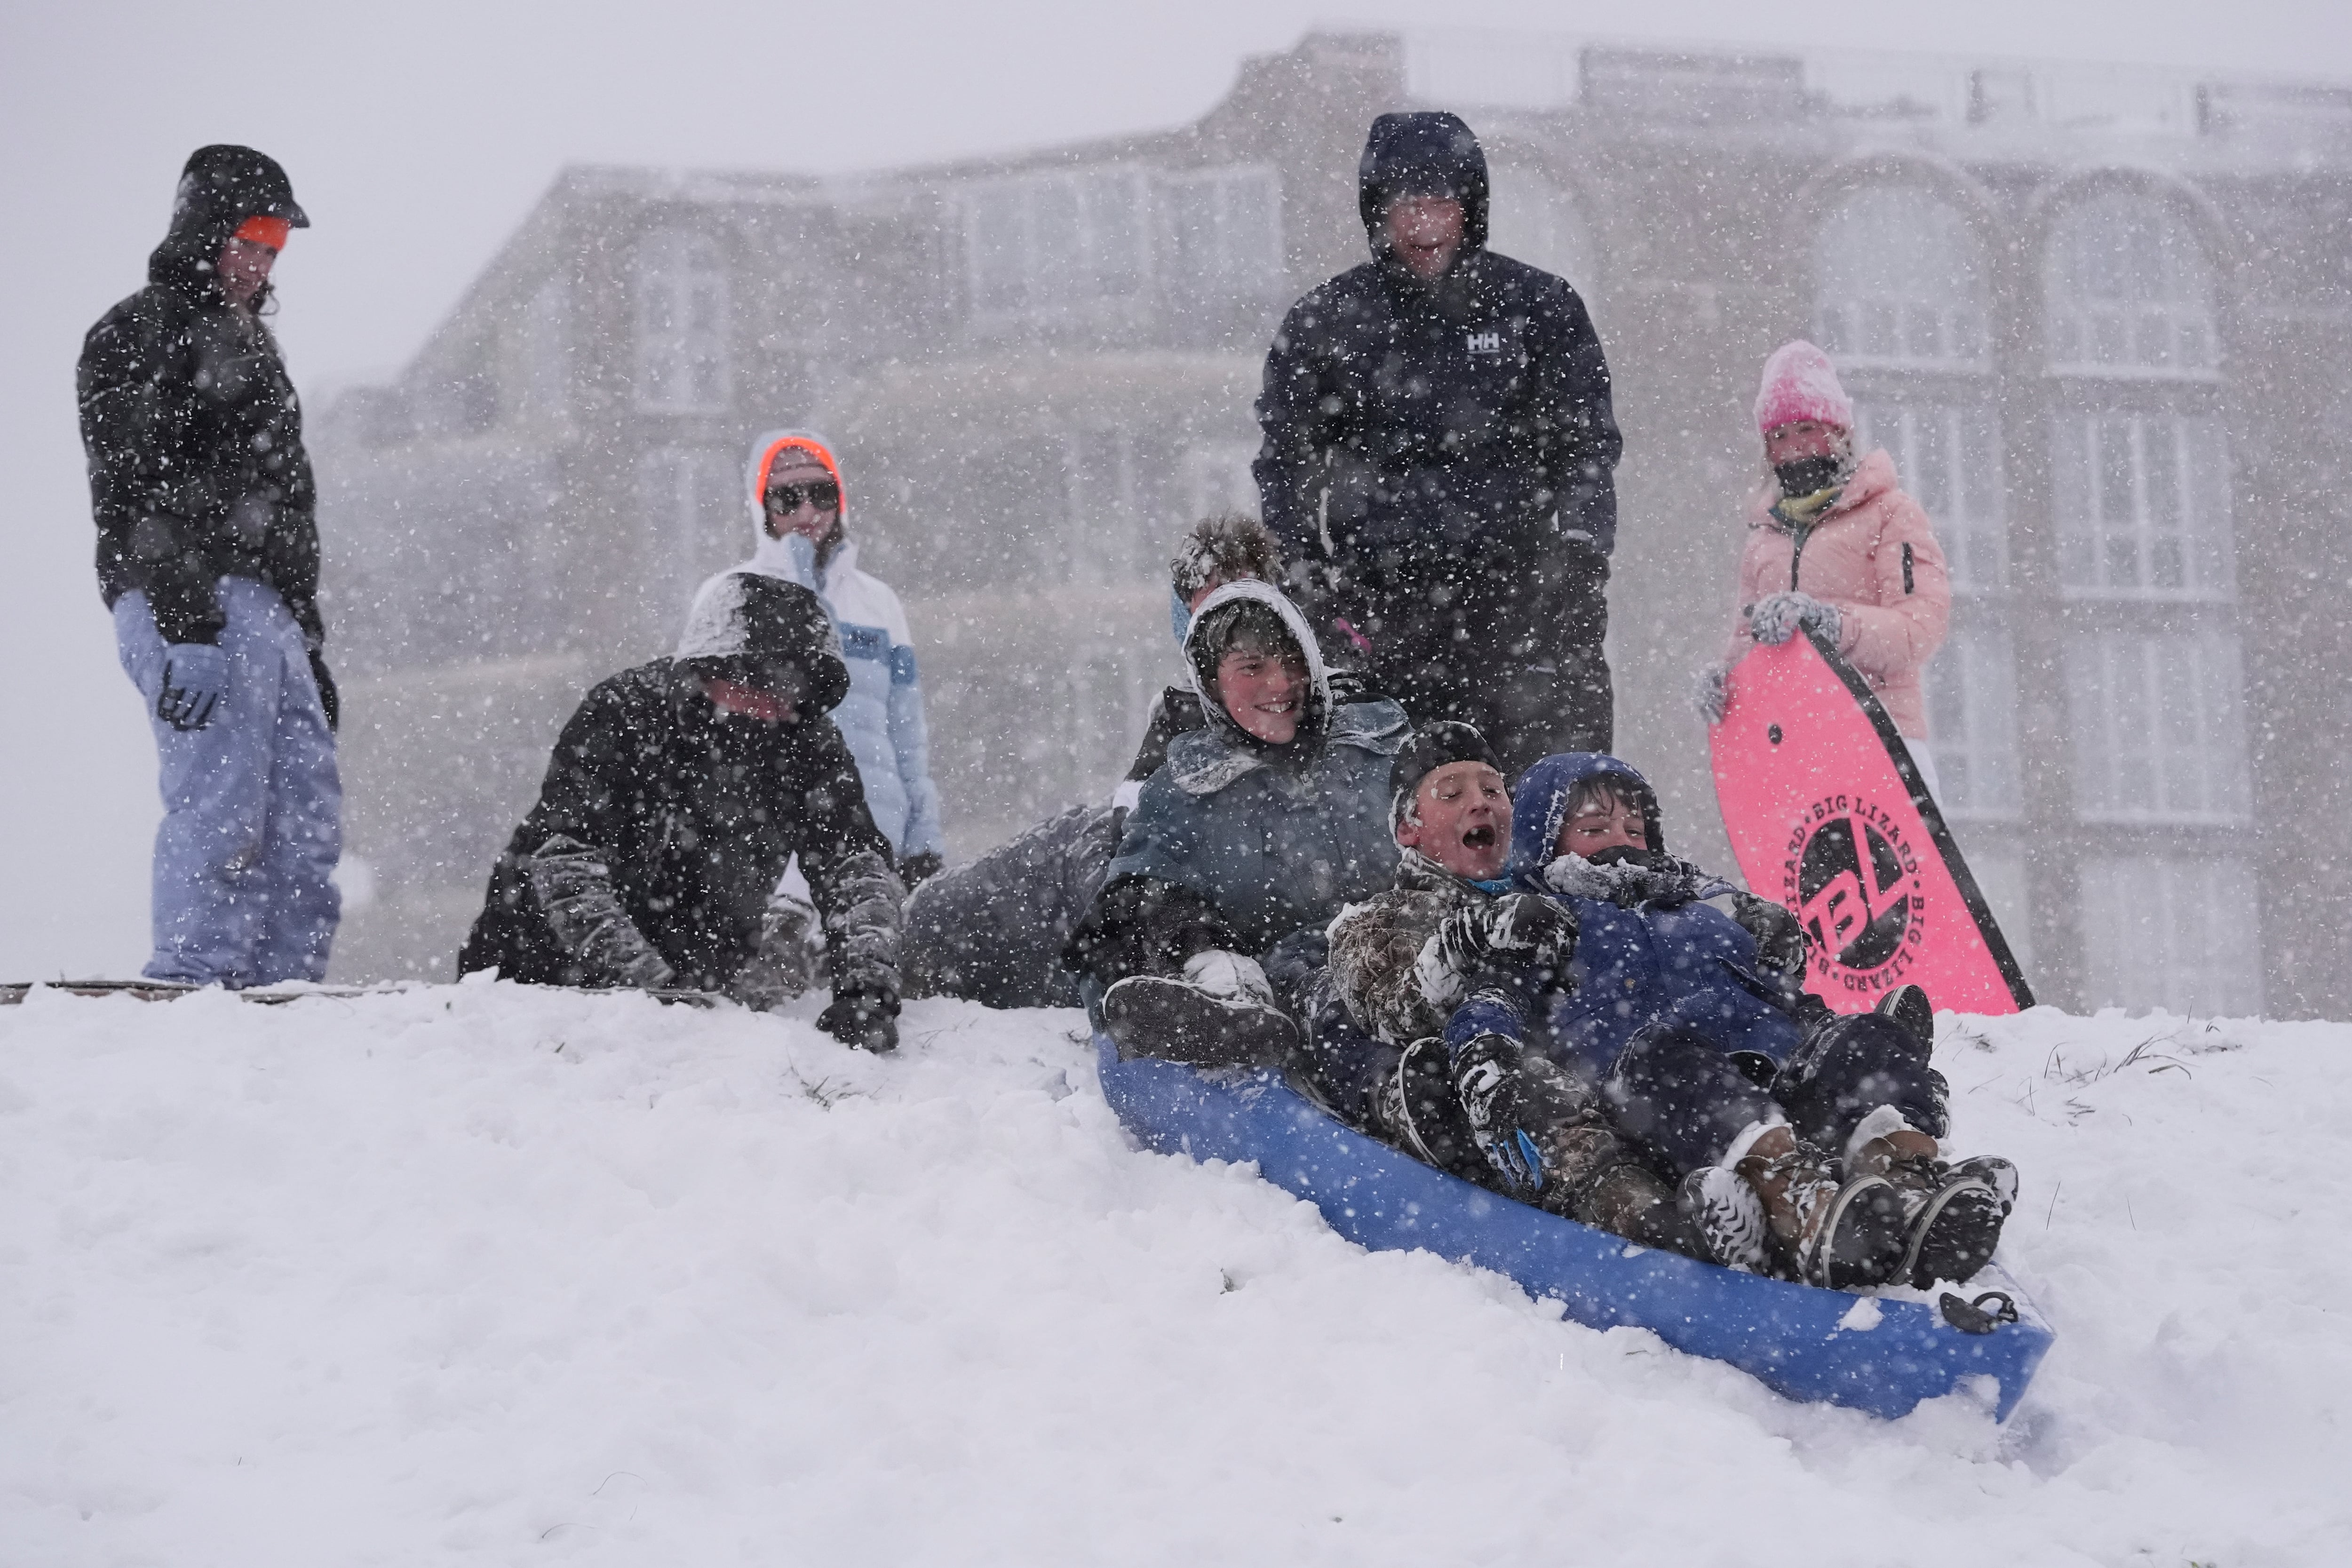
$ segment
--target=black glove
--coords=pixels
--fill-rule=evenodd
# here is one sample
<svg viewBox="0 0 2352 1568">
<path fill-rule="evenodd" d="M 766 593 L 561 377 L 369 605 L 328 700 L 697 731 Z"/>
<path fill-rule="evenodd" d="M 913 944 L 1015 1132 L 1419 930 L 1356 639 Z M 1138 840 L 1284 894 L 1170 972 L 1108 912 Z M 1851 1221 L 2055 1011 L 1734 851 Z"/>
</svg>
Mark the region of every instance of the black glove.
<svg viewBox="0 0 2352 1568">
<path fill-rule="evenodd" d="M 309 652 L 309 663 L 331 733 L 339 730 L 340 709 L 339 693 L 320 651 L 314 649 Z"/>
<path fill-rule="evenodd" d="M 899 1006 L 898 996 L 888 993 L 837 989 L 832 1001 L 818 1018 L 818 1027 L 845 1045 L 877 1054 L 895 1051 L 898 1044 L 896 1020 Z"/>
<path fill-rule="evenodd" d="M 944 858 L 938 853 L 926 851 L 901 857 L 898 862 L 898 868 L 902 880 L 910 893 L 920 883 L 940 873 L 944 868 Z"/>
<path fill-rule="evenodd" d="M 1591 1112 L 1591 1096 L 1550 1061 L 1502 1034 L 1478 1034 L 1454 1052 L 1454 1069 L 1457 1096 L 1474 1142 L 1507 1193 L 1529 1201 L 1543 1191 L 1552 1177 L 1544 1152 L 1556 1130 Z"/>
<path fill-rule="evenodd" d="M 1573 958 L 1579 932 L 1578 921 L 1570 905 L 1527 892 L 1513 892 L 1454 911 L 1442 921 L 1434 937 L 1439 961 L 1455 974 L 1467 978 L 1503 966 L 1535 970 L 1539 977 L 1558 976 Z"/>
<path fill-rule="evenodd" d="M 168 647 L 155 705 L 156 717 L 182 733 L 202 730 L 210 723 L 228 688 L 227 655 L 218 646 L 209 644 L 185 644 Z"/>
<path fill-rule="evenodd" d="M 1774 978 L 1791 993 L 1801 989 L 1810 955 L 1810 942 L 1800 918 L 1784 907 L 1751 894 L 1739 894 L 1733 899 L 1733 920 L 1754 938 L 1757 943 L 1756 968 Z"/>
</svg>

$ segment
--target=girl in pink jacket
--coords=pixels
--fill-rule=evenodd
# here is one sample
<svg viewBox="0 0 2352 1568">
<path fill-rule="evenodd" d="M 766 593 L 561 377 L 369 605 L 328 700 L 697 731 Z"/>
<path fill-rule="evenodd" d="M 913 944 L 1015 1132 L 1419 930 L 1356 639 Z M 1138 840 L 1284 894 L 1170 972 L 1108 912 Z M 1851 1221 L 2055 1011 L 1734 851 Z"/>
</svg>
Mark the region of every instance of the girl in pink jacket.
<svg viewBox="0 0 2352 1568">
<path fill-rule="evenodd" d="M 1750 502 L 1731 645 L 1722 663 L 1707 670 L 1700 704 L 1711 724 L 1722 718 L 1726 676 L 1754 643 L 1780 645 L 1802 626 L 1820 632 L 1871 685 L 1934 793 L 1936 784 L 1920 673 L 1948 632 L 1951 595 L 1945 560 L 1924 510 L 1900 489 L 1892 460 L 1882 447 L 1856 458 L 1853 447 L 1853 409 L 1823 351 L 1802 340 L 1784 344 L 1768 359 L 1755 413 L 1770 475 Z"/>
</svg>

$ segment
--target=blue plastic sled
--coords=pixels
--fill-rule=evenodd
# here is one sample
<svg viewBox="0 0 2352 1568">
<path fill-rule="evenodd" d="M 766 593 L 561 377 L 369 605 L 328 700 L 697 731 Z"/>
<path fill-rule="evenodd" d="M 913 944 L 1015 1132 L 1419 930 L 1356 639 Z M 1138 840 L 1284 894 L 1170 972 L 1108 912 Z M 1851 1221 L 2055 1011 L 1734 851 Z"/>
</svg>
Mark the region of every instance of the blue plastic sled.
<svg viewBox="0 0 2352 1568">
<path fill-rule="evenodd" d="M 1932 1302 L 1902 1297 L 1864 1297 L 1763 1279 L 1650 1249 L 1487 1192 L 1362 1136 L 1317 1108 L 1272 1072 L 1208 1078 L 1182 1066 L 1147 1059 L 1121 1062 L 1108 1037 L 1096 1036 L 1103 1092 L 1122 1122 L 1148 1146 L 1163 1152 L 1257 1164 L 1263 1177 L 1316 1205 L 1337 1232 L 1368 1249 L 1422 1249 L 1505 1273 L 1534 1297 L 1561 1300 L 1568 1316 L 1594 1329 L 1622 1325 L 1647 1329 L 1678 1350 L 1730 1363 L 1794 1400 L 1832 1402 L 1893 1419 L 1976 1378 L 1994 1378 L 1996 1419 L 2010 1416 L 2053 1337 L 2046 1322 L 1995 1266 L 1967 1288 L 1970 1297 L 1996 1288 L 2011 1296 L 2021 1316 L 1981 1333 L 1962 1332 Z"/>
</svg>

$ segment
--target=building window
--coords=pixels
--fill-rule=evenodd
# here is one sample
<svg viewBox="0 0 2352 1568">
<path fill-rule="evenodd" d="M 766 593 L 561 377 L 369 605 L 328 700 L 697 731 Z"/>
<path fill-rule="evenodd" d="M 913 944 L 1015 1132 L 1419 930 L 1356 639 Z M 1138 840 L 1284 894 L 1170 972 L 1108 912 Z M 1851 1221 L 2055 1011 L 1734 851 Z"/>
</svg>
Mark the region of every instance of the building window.
<svg viewBox="0 0 2352 1568">
<path fill-rule="evenodd" d="M 711 448 L 660 447 L 644 452 L 637 462 L 637 479 L 648 583 L 664 584 L 680 618 L 697 588 L 707 577 L 749 558 L 754 545 L 740 467 L 729 453 Z"/>
<path fill-rule="evenodd" d="M 1846 365 L 1979 369 L 1989 359 L 1984 250 L 1973 226 L 1958 208 L 1923 188 L 1897 184 L 1869 187 L 1847 196 L 1828 215 L 1818 233 L 1815 248 L 1817 327 L 1822 347 Z"/>
<path fill-rule="evenodd" d="M 2054 498 L 2059 522 L 2062 588 L 2070 596 L 2228 600 L 2234 593 L 2227 441 L 2218 420 L 2207 417 L 2101 413 L 2058 415 L 2053 433 Z"/>
<path fill-rule="evenodd" d="M 637 406 L 652 412 L 683 413 L 724 411 L 730 399 L 729 328 L 730 290 L 719 244 L 711 236 L 675 227 L 648 234 L 639 241 L 636 253 Z"/>
<path fill-rule="evenodd" d="M 996 182 L 974 188 L 964 197 L 969 272 L 974 311 L 981 316 L 1067 317 L 1140 297 L 1150 278 L 1147 184 L 1138 172 L 1108 171 Z"/>
<path fill-rule="evenodd" d="M 2067 675 L 2077 813 L 2084 820 L 2126 823 L 2238 823 L 2249 815 L 2240 647 L 2235 634 L 2216 632 L 2179 635 L 2101 632 L 2076 634 L 2067 640 Z"/>
<path fill-rule="evenodd" d="M 1047 561 L 1045 581 L 1093 585 L 1133 582 L 1152 573 L 1140 559 L 1142 544 L 1134 440 L 1129 431 L 1109 428 L 1080 428 L 1064 435 L 1062 466 L 1066 526 L 1058 561 Z"/>
<path fill-rule="evenodd" d="M 2114 191 L 2086 198 L 2064 210 L 2053 226 L 2044 265 L 2051 368 L 2063 374 L 2210 376 L 2217 364 L 2210 265 L 2190 231 L 2162 202 L 2137 193 Z"/>
<path fill-rule="evenodd" d="M 2008 584 L 2008 531 L 2005 507 L 2006 486 L 1999 416 L 1989 406 L 1894 403 L 1868 399 L 1857 403 L 1855 441 L 1861 451 L 1883 446 L 1894 460 L 1902 487 L 1926 510 L 1947 559 L 1952 587 L 1957 594 L 1998 593 Z"/>
<path fill-rule="evenodd" d="M 1284 281 L 1279 180 L 1275 171 L 1260 168 L 1223 168 L 1200 174 L 1165 176 L 1157 184 L 1164 236 L 1163 271 L 1168 297 L 1177 307 L 1215 311 L 1239 304 L 1255 304 L 1281 294 Z"/>
<path fill-rule="evenodd" d="M 530 295 L 521 313 L 522 345 L 521 366 L 525 405 L 533 417 L 544 421 L 562 420 L 570 411 L 570 294 L 563 279 L 550 279 Z"/>
<path fill-rule="evenodd" d="M 2014 818 L 2022 809 L 2016 726 L 2017 687 L 2012 641 L 2004 627 L 1965 627 L 1949 637 L 1925 671 L 1929 713 L 1929 745 L 1938 774 L 1938 805 L 1954 817 Z"/>
<path fill-rule="evenodd" d="M 2252 868 L 2240 859 L 2199 860 L 2149 857 L 2087 859 L 2082 867 L 2082 910 L 2086 975 L 2084 1001 L 2091 1007 L 2157 1008 L 2190 1016 L 2256 1016 L 2263 1005 L 2258 910 Z"/>
<path fill-rule="evenodd" d="M 1488 249 L 1563 278 L 1586 291 L 1591 287 L 1593 261 L 1590 230 L 1574 201 L 1542 172 L 1500 158 L 1490 166 Z"/>
</svg>

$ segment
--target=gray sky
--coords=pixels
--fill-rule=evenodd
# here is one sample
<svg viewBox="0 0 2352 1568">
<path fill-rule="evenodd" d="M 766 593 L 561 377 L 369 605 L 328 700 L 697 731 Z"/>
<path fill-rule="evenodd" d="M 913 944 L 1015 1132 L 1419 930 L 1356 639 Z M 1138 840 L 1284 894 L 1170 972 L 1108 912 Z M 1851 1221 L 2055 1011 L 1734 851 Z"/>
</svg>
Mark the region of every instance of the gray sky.
<svg viewBox="0 0 2352 1568">
<path fill-rule="evenodd" d="M 147 857 L 156 811 L 152 749 L 96 595 L 71 379 L 81 332 L 141 281 L 186 153 L 207 141 L 247 142 L 280 158 L 314 221 L 280 263 L 280 333 L 306 395 L 393 370 L 413 352 L 562 166 L 577 162 L 845 171 L 1184 122 L 1218 101 L 1245 55 L 1287 48 L 1312 26 L 1470 27 L 2146 63 L 2352 80 L 2352 6 L 2339 1 L 1976 0 L 1965 6 L 1862 0 L 1651 0 L 1637 10 L 1564 0 L 1355 1 L 1136 0 L 1116 6 L 1005 0 L 986 5 L 883 0 L 828 6 L 688 0 L 641 5 L 410 0 L 399 6 L 220 0 L 205 5 L 15 0 L 0 12 L 0 206 L 16 225 L 0 257 L 0 458 L 10 551 L 0 596 L 0 977 L 133 971 L 145 953 Z"/>
</svg>

